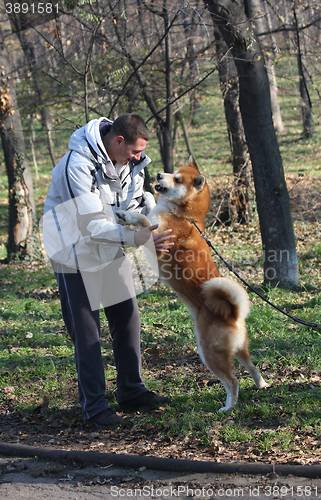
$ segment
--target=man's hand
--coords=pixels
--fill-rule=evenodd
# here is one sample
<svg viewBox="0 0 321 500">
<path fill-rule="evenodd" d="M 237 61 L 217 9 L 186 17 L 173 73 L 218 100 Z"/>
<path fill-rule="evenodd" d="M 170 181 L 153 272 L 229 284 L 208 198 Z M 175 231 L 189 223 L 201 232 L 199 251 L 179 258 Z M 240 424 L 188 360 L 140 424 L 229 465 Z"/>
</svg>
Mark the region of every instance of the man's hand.
<svg viewBox="0 0 321 500">
<path fill-rule="evenodd" d="M 174 244 L 174 243 L 168 240 L 174 239 L 176 235 L 171 235 L 172 229 L 165 230 L 159 233 L 151 233 L 158 227 L 158 223 L 154 225 L 150 226 L 141 229 L 135 233 L 135 243 L 137 246 L 144 245 L 149 239 L 152 234 L 153 241 L 156 251 L 163 252 L 167 253 Z"/>
</svg>

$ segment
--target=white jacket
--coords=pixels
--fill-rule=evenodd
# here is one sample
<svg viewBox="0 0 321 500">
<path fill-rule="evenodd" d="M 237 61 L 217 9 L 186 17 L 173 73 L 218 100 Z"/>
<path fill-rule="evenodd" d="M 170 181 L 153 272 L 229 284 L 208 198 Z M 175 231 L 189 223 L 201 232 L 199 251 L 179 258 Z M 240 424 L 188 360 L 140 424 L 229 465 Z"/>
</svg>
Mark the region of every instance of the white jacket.
<svg viewBox="0 0 321 500">
<path fill-rule="evenodd" d="M 113 165 L 105 149 L 101 136 L 113 123 L 105 117 L 91 121 L 73 133 L 68 144 L 69 151 L 52 170 L 52 182 L 45 202 L 43 222 L 43 239 L 46 252 L 52 261 L 76 269 L 94 271 L 112 261 L 121 247 L 135 247 L 134 230 L 117 224 L 114 214 L 117 209 L 138 211 L 147 215 L 155 204 L 154 196 L 143 191 L 144 177 L 144 168 L 151 160 L 142 152 L 140 162 L 131 162 L 124 166 Z"/>
</svg>

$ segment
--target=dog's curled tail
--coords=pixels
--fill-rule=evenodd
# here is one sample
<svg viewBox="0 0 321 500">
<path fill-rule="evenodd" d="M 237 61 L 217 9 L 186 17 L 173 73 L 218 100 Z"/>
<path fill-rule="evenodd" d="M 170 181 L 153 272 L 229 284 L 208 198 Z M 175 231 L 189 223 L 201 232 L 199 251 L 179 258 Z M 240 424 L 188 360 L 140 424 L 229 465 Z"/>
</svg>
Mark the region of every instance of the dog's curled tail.
<svg viewBox="0 0 321 500">
<path fill-rule="evenodd" d="M 236 282 L 226 278 L 214 278 L 202 284 L 201 292 L 207 307 L 214 315 L 224 320 L 231 318 L 236 320 L 241 319 L 245 319 L 249 312 L 250 308 L 250 303 L 248 295 L 244 288 Z"/>
</svg>

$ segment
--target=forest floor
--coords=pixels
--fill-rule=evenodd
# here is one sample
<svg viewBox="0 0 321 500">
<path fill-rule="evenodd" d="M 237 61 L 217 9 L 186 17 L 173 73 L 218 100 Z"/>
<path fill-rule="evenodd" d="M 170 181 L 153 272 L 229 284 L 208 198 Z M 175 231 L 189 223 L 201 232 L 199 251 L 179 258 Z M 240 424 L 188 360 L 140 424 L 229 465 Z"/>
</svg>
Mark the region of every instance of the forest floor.
<svg viewBox="0 0 321 500">
<path fill-rule="evenodd" d="M 199 496 L 200 488 L 204 488 L 202 496 L 226 498 L 252 498 L 321 498 L 321 479 L 312 479 L 289 477 L 216 474 L 196 474 L 127 469 L 111 466 L 105 467 L 82 464 L 49 462 L 32 458 L 11 458 L 1 457 L 0 462 L 0 497 L 55 499 L 111 498 L 115 496 L 150 496 L 164 498 Z M 1 440 L 13 444 L 87 451 L 97 451 L 135 455 L 156 455 L 160 457 L 207 461 L 230 462 L 246 461 L 263 463 L 270 462 L 268 455 L 253 455 L 250 448 L 224 449 L 219 445 L 208 447 L 186 437 L 163 435 L 156 427 L 139 425 L 142 415 L 138 412 L 132 415 L 124 415 L 126 426 L 115 431 L 91 431 L 82 424 L 81 409 L 77 406 L 63 410 L 58 413 L 47 409 L 45 405 L 36 408 L 33 413 L 10 412 L 10 403 L 7 408 L 3 407 L 0 411 Z M 321 182 L 319 178 L 288 178 L 293 220 L 303 222 L 321 223 Z M 311 435 L 293 435 L 297 443 L 297 452 L 295 457 L 280 447 L 273 457 L 273 463 L 297 463 L 304 439 L 314 439 Z M 150 352 L 149 365 L 154 364 L 164 375 L 175 369 L 175 360 L 163 362 L 158 353 Z M 194 375 L 202 385 L 208 374 L 206 369 L 192 353 L 184 362 L 190 362 Z M 313 456 L 304 456 L 304 464 L 321 463 L 321 442 L 315 437 Z M 274 372 L 274 384 L 282 386 L 286 372 Z M 227 414 L 226 419 L 217 423 L 218 427 L 225 425 L 233 425 L 233 418 Z M 314 373 L 314 384 L 320 387 L 321 373 Z M 163 408 L 153 411 L 161 416 Z M 182 485 L 179 496 L 176 488 Z M 173 424 L 169 420 L 168 427 Z M 165 489 L 171 487 L 171 491 Z"/>
</svg>

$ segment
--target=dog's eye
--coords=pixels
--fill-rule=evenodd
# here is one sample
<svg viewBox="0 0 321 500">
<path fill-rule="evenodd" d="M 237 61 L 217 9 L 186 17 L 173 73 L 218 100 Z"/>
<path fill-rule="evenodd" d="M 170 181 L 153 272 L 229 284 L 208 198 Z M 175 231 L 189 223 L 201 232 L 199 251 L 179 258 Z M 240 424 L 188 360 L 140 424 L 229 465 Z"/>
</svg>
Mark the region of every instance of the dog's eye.
<svg viewBox="0 0 321 500">
<path fill-rule="evenodd" d="M 174 177 L 174 182 L 177 183 L 181 183 L 182 182 L 180 177 Z"/>
</svg>

